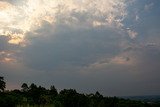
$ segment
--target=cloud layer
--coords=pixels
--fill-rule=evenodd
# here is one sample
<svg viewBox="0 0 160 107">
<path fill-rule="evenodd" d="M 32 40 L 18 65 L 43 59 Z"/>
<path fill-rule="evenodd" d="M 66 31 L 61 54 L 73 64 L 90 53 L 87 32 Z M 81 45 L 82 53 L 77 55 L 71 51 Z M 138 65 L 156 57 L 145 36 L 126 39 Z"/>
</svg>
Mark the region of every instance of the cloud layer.
<svg viewBox="0 0 160 107">
<path fill-rule="evenodd" d="M 63 88 L 75 88 L 82 92 L 94 92 L 97 90 L 106 95 L 135 95 L 156 94 L 160 94 L 159 87 L 160 80 L 158 77 L 159 73 L 160 54 L 159 45 L 160 47 L 159 30 L 160 26 L 158 13 L 160 15 L 159 9 L 160 3 L 156 1 L 142 0 L 141 1 L 135 0 L 126 1 L 126 0 L 78 0 L 30 0 L 15 1 L 11 0 L 1 0 L 0 3 L 0 36 L 0 74 L 6 77 L 8 89 L 14 88 L 18 88 L 18 85 L 22 82 L 27 82 L 29 83 L 34 82 L 47 87 L 53 84 L 60 89 Z"/>
<path fill-rule="evenodd" d="M 62 24 L 66 24 L 70 26 L 79 27 L 88 27 L 107 26 L 112 27 L 113 25 L 119 27 L 123 26 L 122 22 L 126 15 L 127 14 L 125 9 L 126 5 L 125 0 L 108 0 L 107 2 L 104 0 L 95 0 L 94 2 L 90 0 L 61 0 L 57 1 L 43 0 L 34 0 L 36 1 L 28 0 L 24 0 L 20 2 L 16 1 L 7 1 L 0 1 L 1 9 L 0 13 L 1 15 L 0 21 L 1 23 L 1 27 L 0 34 L 3 35 L 11 36 L 13 38 L 8 42 L 14 44 L 18 44 L 25 41 L 23 41 L 23 40 L 27 32 L 31 32 L 42 26 L 43 25 L 41 25 L 43 21 L 47 21 L 48 23 L 57 24 L 57 23 Z"/>
</svg>

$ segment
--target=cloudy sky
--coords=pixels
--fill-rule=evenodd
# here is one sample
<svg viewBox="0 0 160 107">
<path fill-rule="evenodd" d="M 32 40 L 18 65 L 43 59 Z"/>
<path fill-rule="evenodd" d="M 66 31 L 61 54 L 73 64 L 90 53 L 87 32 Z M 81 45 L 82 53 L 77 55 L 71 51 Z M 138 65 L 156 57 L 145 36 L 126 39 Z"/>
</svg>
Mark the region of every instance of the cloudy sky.
<svg viewBox="0 0 160 107">
<path fill-rule="evenodd" d="M 33 82 L 48 88 L 50 85 L 54 85 L 60 90 L 66 88 L 73 88 L 79 91 L 77 92 L 92 93 L 98 91 L 107 96 L 146 95 L 156 95 L 160 94 L 160 34 L 160 0 L 0 0 L 0 76 L 4 76 L 7 83 L 7 89 L 11 89 L 20 88 L 20 85 L 24 82 L 29 84 Z"/>
</svg>

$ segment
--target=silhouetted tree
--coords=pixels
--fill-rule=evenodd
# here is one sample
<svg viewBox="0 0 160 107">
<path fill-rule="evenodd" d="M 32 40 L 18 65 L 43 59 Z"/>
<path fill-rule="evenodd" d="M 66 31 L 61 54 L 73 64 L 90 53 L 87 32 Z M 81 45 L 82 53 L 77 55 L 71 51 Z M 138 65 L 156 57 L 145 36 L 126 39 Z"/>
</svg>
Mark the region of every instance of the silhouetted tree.
<svg viewBox="0 0 160 107">
<path fill-rule="evenodd" d="M 27 84 L 25 83 L 23 83 L 21 87 L 23 92 L 28 92 L 29 88 Z"/>
<path fill-rule="evenodd" d="M 54 86 L 53 84 L 50 88 L 50 95 L 52 95 L 54 97 L 58 95 L 58 94 L 57 90 Z"/>
<path fill-rule="evenodd" d="M 5 87 L 6 87 L 6 83 L 4 81 L 4 77 L 0 77 L 0 91 L 4 91 Z"/>
<path fill-rule="evenodd" d="M 28 94 L 30 99 L 29 99 L 32 105 L 33 104 L 38 104 L 39 100 L 38 102 L 39 99 L 38 98 L 40 97 L 40 93 L 38 92 L 38 88 L 33 82 L 29 87 L 29 89 Z"/>
<path fill-rule="evenodd" d="M 38 88 L 37 87 L 34 83 L 32 83 L 29 88 L 30 90 L 34 90 Z"/>
<path fill-rule="evenodd" d="M 80 94 L 75 91 L 77 90 L 71 89 L 65 89 L 61 91 L 59 92 L 61 93 L 59 93 L 57 101 L 59 101 L 63 107 L 89 107 L 89 101 L 87 97 L 83 94 Z"/>
<path fill-rule="evenodd" d="M 28 88 L 28 85 L 25 83 L 23 83 L 21 87 L 22 87 L 22 90 L 15 90 L 3 92 L 0 93 L 0 107 L 15 107 L 18 105 L 21 107 L 26 107 L 30 105 L 41 107 L 50 104 L 55 107 L 160 107 L 160 103 L 155 102 L 153 103 L 148 103 L 126 99 L 119 98 L 115 97 L 104 97 L 98 92 L 94 93 L 96 94 L 91 94 L 87 95 L 78 93 L 76 90 L 72 89 L 65 89 L 61 91 L 60 92 L 59 94 L 54 86 L 51 86 L 50 89 L 47 89 L 41 86 L 38 86 L 32 83 Z M 5 86 L 4 78 L 2 77 L 0 77 L 0 82 L 3 87 L 1 90 L 2 91 L 4 90 Z"/>
</svg>

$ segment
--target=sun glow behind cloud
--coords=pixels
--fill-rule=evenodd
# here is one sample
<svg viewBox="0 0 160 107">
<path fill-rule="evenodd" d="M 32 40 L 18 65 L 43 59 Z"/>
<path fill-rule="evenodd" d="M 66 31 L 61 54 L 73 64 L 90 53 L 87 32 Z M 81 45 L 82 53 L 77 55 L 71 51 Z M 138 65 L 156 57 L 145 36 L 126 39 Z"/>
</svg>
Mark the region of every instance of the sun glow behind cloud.
<svg viewBox="0 0 160 107">
<path fill-rule="evenodd" d="M 76 25 L 77 27 L 83 23 L 86 23 L 82 27 L 86 27 L 87 24 L 89 27 L 106 26 L 114 27 L 113 26 L 120 27 L 124 26 L 122 22 L 125 17 L 127 13 L 125 0 L 93 0 L 95 1 L 89 0 L 57 0 L 59 1 L 53 0 L 23 0 L 19 6 L 19 1 L 15 1 L 15 3 L 9 3 L 4 1 L 0 1 L 0 24 L 1 22 L 0 29 L 0 35 L 11 36 L 11 41 L 10 39 L 9 43 L 14 44 L 19 44 L 23 42 L 24 42 L 25 35 L 27 32 L 31 32 L 35 30 L 40 27 L 41 27 L 42 22 L 45 21 L 54 25 L 56 23 L 61 23 L 71 25 Z M 84 18 L 84 22 L 80 22 L 82 21 L 78 18 L 83 16 L 78 16 L 84 14 Z"/>
</svg>

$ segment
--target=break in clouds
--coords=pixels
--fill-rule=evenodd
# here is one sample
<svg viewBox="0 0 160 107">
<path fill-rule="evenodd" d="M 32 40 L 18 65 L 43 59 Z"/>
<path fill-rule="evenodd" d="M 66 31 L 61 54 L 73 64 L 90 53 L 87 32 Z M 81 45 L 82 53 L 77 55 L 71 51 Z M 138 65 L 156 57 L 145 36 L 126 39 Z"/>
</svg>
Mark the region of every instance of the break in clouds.
<svg viewBox="0 0 160 107">
<path fill-rule="evenodd" d="M 33 82 L 47 87 L 53 84 L 60 89 L 65 88 L 75 88 L 82 92 L 89 92 L 89 93 L 97 91 L 97 90 L 106 95 L 134 95 L 159 94 L 159 86 L 160 80 L 158 77 L 160 74 L 159 70 L 160 68 L 160 37 L 159 39 L 160 29 L 159 17 L 160 11 L 160 2 L 157 0 L 94 0 L 45 0 L 0 0 L 0 55 L 0 74 L 6 78 L 8 89 L 14 88 L 18 88 L 22 82 L 32 83 Z"/>
</svg>

